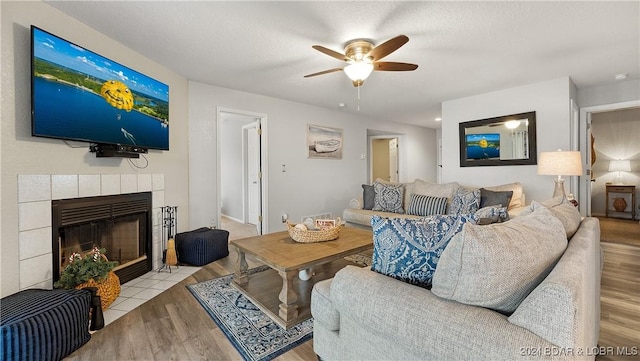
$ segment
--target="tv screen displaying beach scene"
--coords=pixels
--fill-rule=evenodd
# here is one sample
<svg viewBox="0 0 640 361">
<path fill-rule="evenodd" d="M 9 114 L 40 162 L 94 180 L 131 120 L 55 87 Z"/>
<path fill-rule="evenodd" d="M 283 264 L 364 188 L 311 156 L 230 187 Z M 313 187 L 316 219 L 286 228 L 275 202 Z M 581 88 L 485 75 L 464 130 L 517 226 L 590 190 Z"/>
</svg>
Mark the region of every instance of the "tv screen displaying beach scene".
<svg viewBox="0 0 640 361">
<path fill-rule="evenodd" d="M 467 159 L 500 159 L 500 134 L 496 133 L 489 133 L 487 134 L 467 134 L 466 139 Z"/>
<path fill-rule="evenodd" d="M 133 145 L 150 149 L 169 150 L 169 86 L 163 83 L 32 25 L 32 136 L 84 141 L 94 143 Z"/>
</svg>

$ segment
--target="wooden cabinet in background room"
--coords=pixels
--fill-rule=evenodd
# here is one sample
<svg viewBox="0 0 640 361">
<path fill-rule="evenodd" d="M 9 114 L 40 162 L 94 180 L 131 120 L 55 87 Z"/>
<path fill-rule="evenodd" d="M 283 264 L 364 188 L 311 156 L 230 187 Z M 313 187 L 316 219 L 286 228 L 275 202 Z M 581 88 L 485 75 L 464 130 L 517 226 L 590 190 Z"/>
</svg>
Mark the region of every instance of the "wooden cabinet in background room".
<svg viewBox="0 0 640 361">
<path fill-rule="evenodd" d="M 636 213 L 636 205 L 635 185 L 614 185 L 606 184 L 606 217 L 610 217 L 610 213 L 614 213 L 613 217 L 620 218 L 619 214 L 631 214 L 631 219 L 635 219 Z M 630 193 L 631 204 L 628 204 L 627 199 Z"/>
</svg>

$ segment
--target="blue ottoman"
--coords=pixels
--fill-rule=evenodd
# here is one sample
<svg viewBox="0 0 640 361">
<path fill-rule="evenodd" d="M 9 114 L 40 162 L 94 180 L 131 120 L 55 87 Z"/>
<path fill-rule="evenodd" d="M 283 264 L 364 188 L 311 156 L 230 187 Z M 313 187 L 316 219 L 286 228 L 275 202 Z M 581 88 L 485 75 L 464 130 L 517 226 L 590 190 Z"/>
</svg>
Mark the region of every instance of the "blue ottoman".
<svg viewBox="0 0 640 361">
<path fill-rule="evenodd" d="M 192 231 L 179 233 L 175 235 L 176 249 L 179 262 L 199 266 L 207 264 L 229 255 L 228 244 L 229 232 L 225 230 L 213 229 L 204 227 Z"/>
<path fill-rule="evenodd" d="M 89 341 L 89 313 L 91 305 L 91 293 L 85 290 L 64 290 L 60 289 L 50 290 L 28 289 L 0 299 L 0 320 L 1 340 L 0 360 L 61 360 Z"/>
</svg>

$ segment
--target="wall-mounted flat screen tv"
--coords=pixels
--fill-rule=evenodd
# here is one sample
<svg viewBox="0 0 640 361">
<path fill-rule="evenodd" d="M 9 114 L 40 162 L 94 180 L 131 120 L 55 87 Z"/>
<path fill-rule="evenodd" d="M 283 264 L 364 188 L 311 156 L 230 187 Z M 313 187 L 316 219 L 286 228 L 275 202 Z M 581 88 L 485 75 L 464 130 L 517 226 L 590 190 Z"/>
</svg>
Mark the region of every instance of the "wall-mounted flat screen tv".
<svg viewBox="0 0 640 361">
<path fill-rule="evenodd" d="M 500 159 L 500 134 L 496 133 L 488 133 L 486 134 L 470 134 L 466 135 L 467 158 L 470 159 Z"/>
<path fill-rule="evenodd" d="M 169 86 L 32 25 L 31 29 L 32 51 L 32 136 L 82 141 L 100 144 L 112 144 L 129 145 L 151 149 L 169 150 Z"/>
</svg>

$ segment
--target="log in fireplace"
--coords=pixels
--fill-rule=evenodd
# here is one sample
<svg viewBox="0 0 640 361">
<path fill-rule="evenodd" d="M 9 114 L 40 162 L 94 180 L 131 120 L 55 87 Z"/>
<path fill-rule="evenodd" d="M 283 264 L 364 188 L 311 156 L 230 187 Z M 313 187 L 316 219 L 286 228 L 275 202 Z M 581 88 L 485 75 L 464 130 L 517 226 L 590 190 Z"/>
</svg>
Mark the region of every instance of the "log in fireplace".
<svg viewBox="0 0 640 361">
<path fill-rule="evenodd" d="M 67 265 L 70 256 L 73 252 L 84 253 L 91 250 L 95 246 L 106 249 L 106 256 L 111 260 L 119 261 L 119 265 L 114 270 L 123 284 L 152 270 L 152 240 L 151 231 L 152 199 L 151 192 L 142 192 L 120 195 L 91 197 L 57 200 L 52 201 L 53 282 L 58 280 L 61 272 Z"/>
</svg>

